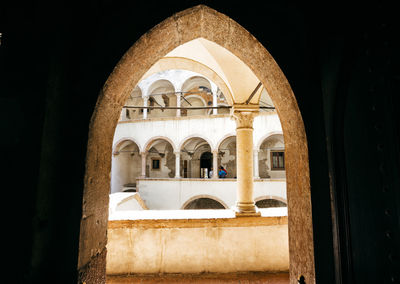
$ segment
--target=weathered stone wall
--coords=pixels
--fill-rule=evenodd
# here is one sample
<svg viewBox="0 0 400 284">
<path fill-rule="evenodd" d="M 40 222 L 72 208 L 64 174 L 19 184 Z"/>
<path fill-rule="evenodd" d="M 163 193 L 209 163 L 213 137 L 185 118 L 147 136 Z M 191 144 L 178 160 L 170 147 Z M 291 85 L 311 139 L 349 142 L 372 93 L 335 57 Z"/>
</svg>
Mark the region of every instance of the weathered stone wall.
<svg viewBox="0 0 400 284">
<path fill-rule="evenodd" d="M 289 258 L 287 217 L 260 217 L 253 219 L 249 218 L 231 219 L 145 220 L 110 221 L 108 235 L 107 274 L 126 274 L 143 273 L 147 274 L 170 273 L 236 272 L 245 271 L 289 271 Z"/>
</svg>

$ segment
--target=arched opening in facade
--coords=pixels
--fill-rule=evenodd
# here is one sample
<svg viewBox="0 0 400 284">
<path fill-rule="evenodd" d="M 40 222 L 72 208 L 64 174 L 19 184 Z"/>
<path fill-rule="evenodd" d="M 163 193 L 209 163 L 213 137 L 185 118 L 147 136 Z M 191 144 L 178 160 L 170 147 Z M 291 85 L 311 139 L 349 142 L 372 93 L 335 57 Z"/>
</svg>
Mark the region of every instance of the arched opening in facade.
<svg viewBox="0 0 400 284">
<path fill-rule="evenodd" d="M 262 199 L 256 202 L 256 206 L 259 208 L 266 208 L 281 207 L 285 207 L 287 206 L 285 202 L 275 199 Z"/>
<path fill-rule="evenodd" d="M 125 104 L 127 106 L 132 106 L 141 105 L 143 104 L 142 91 L 140 87 L 136 86 L 130 95 L 128 99 Z M 121 113 L 121 115 L 120 119 L 123 121 L 127 121 L 141 118 L 143 114 L 143 110 L 137 109 L 128 108 L 124 108 Z"/>
<path fill-rule="evenodd" d="M 226 178 L 236 178 L 237 176 L 237 169 L 236 165 L 237 163 L 236 140 L 236 136 L 229 136 L 219 143 L 218 152 L 218 167 L 217 169 L 219 170 L 221 166 L 225 168 L 227 172 Z"/>
<path fill-rule="evenodd" d="M 182 173 L 181 177 L 186 178 L 203 178 L 208 175 L 209 171 L 212 166 L 212 161 L 211 147 L 208 142 L 204 139 L 199 137 L 191 137 L 185 141 L 181 147 L 181 157 Z M 206 153 L 211 154 L 211 156 L 207 155 Z M 211 161 L 208 160 L 211 158 Z M 207 164 L 207 167 L 204 166 Z"/>
<path fill-rule="evenodd" d="M 128 192 L 136 191 L 136 179 L 140 176 L 141 170 L 141 163 L 140 150 L 138 145 L 133 141 L 128 139 L 124 140 L 117 144 L 113 152 L 112 168 L 111 177 L 112 175 L 111 184 L 111 193 L 123 191 Z"/>
<path fill-rule="evenodd" d="M 226 209 L 223 204 L 212 198 L 206 197 L 200 197 L 188 203 L 184 208 L 185 209 Z"/>
<path fill-rule="evenodd" d="M 148 100 L 147 105 L 155 107 L 165 107 L 176 106 L 177 104 L 176 100 L 175 89 L 172 83 L 167 80 L 162 79 L 153 83 L 148 89 L 148 97 L 143 99 Z M 174 116 L 175 112 L 177 112 L 172 109 L 147 109 L 147 117 L 150 118 L 165 117 L 169 117 Z"/>
<path fill-rule="evenodd" d="M 157 138 L 147 143 L 144 155 L 146 156 L 145 176 L 152 178 L 171 178 L 175 176 L 175 157 L 174 148 L 168 140 L 164 138 Z"/>
<path fill-rule="evenodd" d="M 290 264 L 290 275 L 292 283 L 298 275 L 302 275 L 311 283 L 315 282 L 313 249 L 307 143 L 304 128 L 294 95 L 285 77 L 274 60 L 264 47 L 242 27 L 226 16 L 204 6 L 198 6 L 177 14 L 157 26 L 136 43 L 125 55 L 107 81 L 92 118 L 89 135 L 84 197 L 83 202 L 83 216 L 91 216 L 91 218 L 83 217 L 81 223 L 81 241 L 78 268 L 84 272 L 80 274 L 82 279 L 90 275 L 91 263 L 96 259 L 97 267 L 105 265 L 107 234 L 107 217 L 108 199 L 103 197 L 108 195 L 110 180 L 109 175 L 111 163 L 111 154 L 112 136 L 122 107 L 131 90 L 137 83 L 145 72 L 159 59 L 176 47 L 197 38 L 204 38 L 231 51 L 250 68 L 265 87 L 273 100 L 280 117 L 286 144 L 285 161 L 287 176 Z M 237 103 L 244 103 L 250 92 L 235 92 L 233 100 Z M 136 72 L 127 72 L 132 69 Z"/>
<path fill-rule="evenodd" d="M 272 134 L 265 138 L 262 142 L 258 150 L 259 174 L 260 178 L 285 178 L 285 147 L 282 134 Z"/>
</svg>

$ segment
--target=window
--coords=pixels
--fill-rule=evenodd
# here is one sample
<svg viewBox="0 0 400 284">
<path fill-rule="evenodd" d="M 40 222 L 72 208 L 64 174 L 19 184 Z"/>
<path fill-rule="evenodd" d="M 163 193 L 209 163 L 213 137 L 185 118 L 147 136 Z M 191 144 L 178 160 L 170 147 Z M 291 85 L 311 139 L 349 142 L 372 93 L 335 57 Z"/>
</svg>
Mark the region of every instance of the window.
<svg viewBox="0 0 400 284">
<path fill-rule="evenodd" d="M 158 158 L 152 158 L 152 170 L 160 170 L 160 159 Z"/>
<path fill-rule="evenodd" d="M 271 151 L 271 170 L 285 170 L 284 159 L 284 151 Z"/>
</svg>

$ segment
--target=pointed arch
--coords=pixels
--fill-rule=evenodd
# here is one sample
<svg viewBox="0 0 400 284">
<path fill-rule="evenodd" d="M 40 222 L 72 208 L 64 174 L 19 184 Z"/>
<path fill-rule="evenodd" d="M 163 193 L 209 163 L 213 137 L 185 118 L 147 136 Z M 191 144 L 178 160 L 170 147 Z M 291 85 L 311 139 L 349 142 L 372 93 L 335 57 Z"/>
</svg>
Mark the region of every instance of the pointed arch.
<svg viewBox="0 0 400 284">
<path fill-rule="evenodd" d="M 293 284 L 298 275 L 303 275 L 308 283 L 315 283 L 315 274 L 310 183 L 307 140 L 303 121 L 293 92 L 285 76 L 273 58 L 260 42 L 244 28 L 227 16 L 203 5 L 199 5 L 180 12 L 166 19 L 141 37 L 124 55 L 107 80 L 100 93 L 91 121 L 89 129 L 83 198 L 78 265 L 79 274 L 81 278 L 91 274 L 91 269 L 105 268 L 108 215 L 108 194 L 110 182 L 111 156 L 113 135 L 122 108 L 131 91 L 148 69 L 161 58 L 178 46 L 197 38 L 204 38 L 228 50 L 245 63 L 265 87 L 273 102 L 281 121 L 286 148 L 286 156 L 289 244 L 290 256 L 290 277 Z M 90 265 L 94 261 L 96 265 Z"/>
</svg>

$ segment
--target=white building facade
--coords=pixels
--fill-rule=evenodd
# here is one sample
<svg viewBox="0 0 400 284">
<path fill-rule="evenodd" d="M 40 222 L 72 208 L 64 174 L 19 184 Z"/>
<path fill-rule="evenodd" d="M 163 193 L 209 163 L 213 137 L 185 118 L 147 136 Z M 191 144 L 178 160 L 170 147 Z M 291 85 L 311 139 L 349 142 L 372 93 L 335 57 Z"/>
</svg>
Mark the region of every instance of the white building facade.
<svg viewBox="0 0 400 284">
<path fill-rule="evenodd" d="M 231 116 L 228 102 L 218 86 L 203 75 L 191 71 L 181 70 L 168 70 L 153 74 L 141 81 L 134 89 L 123 110 L 114 135 L 111 180 L 111 198 L 114 193 L 135 191 L 143 201 L 148 210 L 166 210 L 212 208 L 229 208 L 235 206 L 236 192 L 236 124 Z M 254 199 L 258 207 L 286 206 L 286 184 L 284 162 L 284 144 L 281 125 L 277 114 L 272 108 L 272 102 L 264 88 L 261 93 L 260 106 L 270 106 L 269 110 L 261 108 L 253 123 L 253 149 Z M 220 178 L 217 173 L 222 165 L 227 171 L 227 178 Z"/>
</svg>

